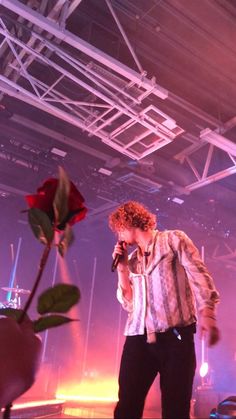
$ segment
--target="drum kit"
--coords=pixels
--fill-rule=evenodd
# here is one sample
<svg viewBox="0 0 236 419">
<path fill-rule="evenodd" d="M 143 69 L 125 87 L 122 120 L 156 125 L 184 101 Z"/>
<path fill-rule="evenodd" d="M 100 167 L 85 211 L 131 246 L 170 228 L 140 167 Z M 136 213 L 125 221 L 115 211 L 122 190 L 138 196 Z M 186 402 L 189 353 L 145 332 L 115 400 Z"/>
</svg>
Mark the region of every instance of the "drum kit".
<svg viewBox="0 0 236 419">
<path fill-rule="evenodd" d="M 12 300 L 12 298 L 8 301 L 0 302 L 0 308 L 11 308 L 20 309 L 21 307 L 21 295 L 26 294 L 30 294 L 31 291 L 20 288 L 18 286 L 14 288 L 6 287 L 2 287 L 1 289 L 9 293 L 13 293 L 14 294 L 14 298 Z"/>
</svg>

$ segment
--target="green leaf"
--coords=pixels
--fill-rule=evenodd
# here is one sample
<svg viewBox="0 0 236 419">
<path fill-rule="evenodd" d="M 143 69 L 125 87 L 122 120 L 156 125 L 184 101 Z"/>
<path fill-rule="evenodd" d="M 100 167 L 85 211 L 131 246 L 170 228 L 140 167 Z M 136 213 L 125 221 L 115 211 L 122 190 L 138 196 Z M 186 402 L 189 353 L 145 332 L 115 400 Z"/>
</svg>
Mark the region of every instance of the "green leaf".
<svg viewBox="0 0 236 419">
<path fill-rule="evenodd" d="M 53 204 L 54 211 L 55 215 L 56 225 L 60 224 L 66 217 L 68 213 L 69 209 L 68 208 L 68 199 L 70 191 L 70 181 L 66 173 L 63 168 L 59 165 L 59 180 L 58 185 L 54 199 Z"/>
<path fill-rule="evenodd" d="M 41 241 L 44 244 L 49 244 L 52 242 L 54 235 L 54 231 L 50 220 L 47 214 L 39 209 L 37 208 L 31 208 L 28 212 L 28 217 L 29 223 L 33 232 L 37 239 Z"/>
<path fill-rule="evenodd" d="M 21 316 L 23 312 L 23 310 L 22 309 L 6 308 L 1 308 L 0 311 L 0 315 L 4 315 L 4 316 L 12 318 L 18 321 Z M 26 314 L 25 313 L 25 318 L 28 320 L 30 320 L 28 315 Z"/>
<path fill-rule="evenodd" d="M 68 248 L 72 243 L 74 240 L 74 236 L 73 231 L 70 225 L 66 223 L 66 227 L 64 231 L 61 236 L 58 246 L 58 250 L 61 256 L 63 257 L 65 254 Z"/>
<path fill-rule="evenodd" d="M 38 301 L 37 307 L 37 311 L 41 314 L 56 312 L 62 313 L 66 312 L 74 305 L 79 301 L 80 297 L 80 292 L 77 286 L 73 285 L 65 284 L 58 284 L 53 287 L 48 289 L 39 296 Z"/>
<path fill-rule="evenodd" d="M 36 333 L 41 332 L 47 329 L 59 326 L 73 321 L 77 321 L 76 319 L 72 319 L 64 316 L 58 315 L 54 314 L 56 315 L 51 315 L 43 317 L 40 318 L 34 321 L 33 320 L 33 324 L 34 332 Z"/>
</svg>

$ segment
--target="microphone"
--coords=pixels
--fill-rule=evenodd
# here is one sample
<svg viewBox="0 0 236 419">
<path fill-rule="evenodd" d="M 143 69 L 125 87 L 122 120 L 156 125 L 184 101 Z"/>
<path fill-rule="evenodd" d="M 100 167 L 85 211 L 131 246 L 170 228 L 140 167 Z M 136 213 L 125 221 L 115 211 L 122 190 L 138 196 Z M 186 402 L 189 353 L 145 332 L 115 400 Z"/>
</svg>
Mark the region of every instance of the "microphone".
<svg viewBox="0 0 236 419">
<path fill-rule="evenodd" d="M 123 256 L 119 254 L 115 254 L 115 256 L 112 262 L 111 270 L 113 273 L 116 269 L 120 260 Z M 123 245 L 124 241 L 119 241 L 119 243 L 123 248 Z"/>
</svg>

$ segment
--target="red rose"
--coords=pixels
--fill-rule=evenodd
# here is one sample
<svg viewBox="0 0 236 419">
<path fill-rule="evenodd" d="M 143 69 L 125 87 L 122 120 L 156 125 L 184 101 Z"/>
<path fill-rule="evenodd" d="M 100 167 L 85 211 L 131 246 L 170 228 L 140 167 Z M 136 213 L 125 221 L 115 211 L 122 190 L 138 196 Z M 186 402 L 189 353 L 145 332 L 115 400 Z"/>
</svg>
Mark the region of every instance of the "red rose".
<svg viewBox="0 0 236 419">
<path fill-rule="evenodd" d="M 56 192 L 58 185 L 58 179 L 50 178 L 45 181 L 42 186 L 37 189 L 37 194 L 33 195 L 28 195 L 25 197 L 28 204 L 30 208 L 37 208 L 41 210 L 47 214 L 52 222 L 54 221 L 54 216 L 53 203 Z M 84 201 L 83 197 L 72 182 L 70 180 L 70 191 L 68 199 L 68 213 L 64 220 L 57 227 L 58 229 L 63 230 L 67 222 L 71 226 L 77 222 L 81 221 L 85 216 L 88 209 L 83 205 Z"/>
</svg>

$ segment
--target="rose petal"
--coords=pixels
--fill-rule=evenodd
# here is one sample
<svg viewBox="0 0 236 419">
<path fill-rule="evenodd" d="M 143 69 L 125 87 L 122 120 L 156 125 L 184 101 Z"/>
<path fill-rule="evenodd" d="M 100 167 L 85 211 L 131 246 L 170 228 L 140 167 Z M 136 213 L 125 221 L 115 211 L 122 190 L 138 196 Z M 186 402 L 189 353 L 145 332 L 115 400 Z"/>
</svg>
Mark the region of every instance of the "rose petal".
<svg viewBox="0 0 236 419">
<path fill-rule="evenodd" d="M 70 226 L 71 226 L 85 218 L 87 212 L 87 208 L 86 207 L 82 207 L 84 208 L 81 208 L 80 212 L 74 215 L 68 222 Z"/>
<path fill-rule="evenodd" d="M 69 211 L 74 211 L 80 208 L 81 208 L 82 205 L 84 201 L 84 199 L 80 192 L 77 189 L 73 183 L 72 181 L 69 195 L 68 203 Z"/>
<path fill-rule="evenodd" d="M 44 182 L 42 186 L 37 189 L 38 194 L 30 195 L 26 196 L 26 200 L 30 208 L 37 208 L 49 214 L 51 214 L 53 209 L 52 205 L 56 191 L 58 183 L 58 179 L 50 178 Z"/>
<path fill-rule="evenodd" d="M 47 214 L 53 222 L 54 217 L 53 204 L 54 199 L 58 185 L 58 179 L 53 178 L 49 178 L 44 182 L 42 186 L 37 189 L 37 194 L 31 195 L 26 196 L 26 200 L 30 208 L 37 208 L 47 213 Z M 73 183 L 74 182 L 70 182 L 70 191 L 68 199 L 68 213 L 62 223 L 56 227 L 63 231 L 67 222 L 69 225 L 73 225 L 77 222 L 81 221 L 85 216 L 88 209 L 83 206 L 84 198 Z"/>
</svg>

